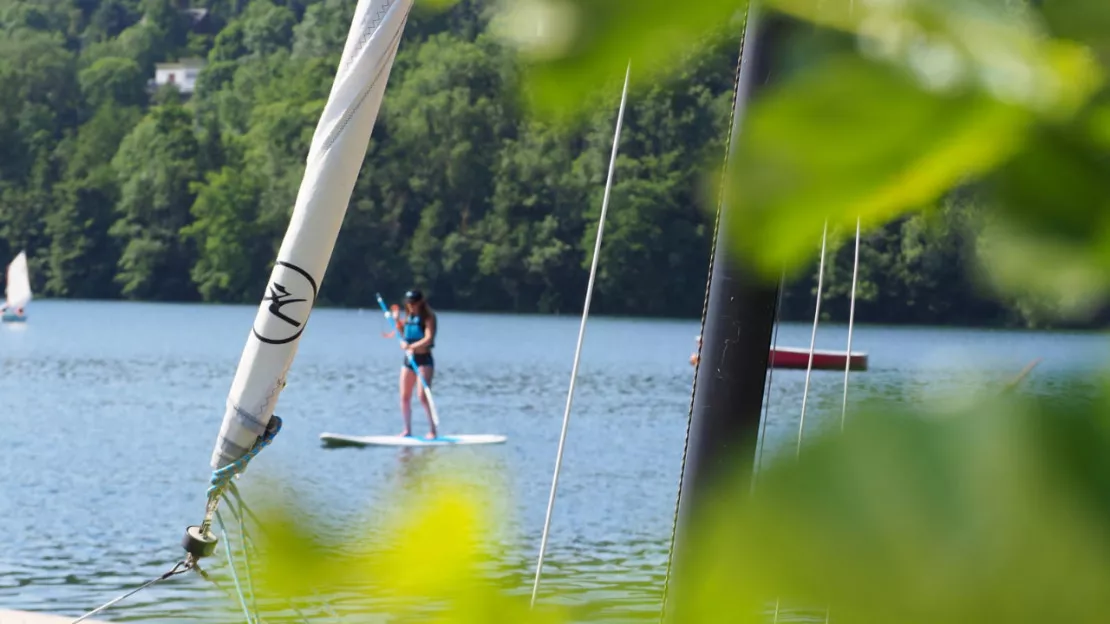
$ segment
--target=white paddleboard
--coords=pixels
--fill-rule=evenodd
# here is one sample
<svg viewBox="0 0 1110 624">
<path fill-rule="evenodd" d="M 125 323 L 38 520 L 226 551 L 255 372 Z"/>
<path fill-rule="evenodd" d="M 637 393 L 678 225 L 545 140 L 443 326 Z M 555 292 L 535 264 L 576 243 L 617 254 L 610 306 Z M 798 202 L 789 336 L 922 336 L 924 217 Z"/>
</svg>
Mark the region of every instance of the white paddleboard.
<svg viewBox="0 0 1110 624">
<path fill-rule="evenodd" d="M 375 436 L 356 436 L 328 433 L 321 433 L 320 438 L 324 445 L 329 447 L 350 446 L 404 446 L 413 447 L 488 444 L 498 444 L 506 441 L 507 437 L 502 435 L 488 434 L 465 434 L 441 436 L 430 440 L 420 436 L 381 435 Z"/>
</svg>

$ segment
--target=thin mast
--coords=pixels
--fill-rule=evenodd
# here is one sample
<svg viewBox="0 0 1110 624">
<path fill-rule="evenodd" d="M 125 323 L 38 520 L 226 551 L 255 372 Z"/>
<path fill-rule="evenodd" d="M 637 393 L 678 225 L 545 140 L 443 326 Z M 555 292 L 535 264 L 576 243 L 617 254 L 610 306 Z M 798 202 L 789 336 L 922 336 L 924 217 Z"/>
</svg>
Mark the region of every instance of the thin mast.
<svg viewBox="0 0 1110 624">
<path fill-rule="evenodd" d="M 631 59 L 627 65 L 618 113 L 614 131 L 614 136 L 593 254 L 583 311 L 572 368 L 571 378 L 559 441 L 551 489 L 541 537 L 540 551 L 538 557 L 531 598 L 530 606 L 534 607 L 538 593 L 549 535 L 553 510 L 556 498 L 558 483 L 569 425 L 569 420 L 586 326 L 590 308 L 599 263 L 605 223 L 613 182 L 629 88 Z"/>
</svg>

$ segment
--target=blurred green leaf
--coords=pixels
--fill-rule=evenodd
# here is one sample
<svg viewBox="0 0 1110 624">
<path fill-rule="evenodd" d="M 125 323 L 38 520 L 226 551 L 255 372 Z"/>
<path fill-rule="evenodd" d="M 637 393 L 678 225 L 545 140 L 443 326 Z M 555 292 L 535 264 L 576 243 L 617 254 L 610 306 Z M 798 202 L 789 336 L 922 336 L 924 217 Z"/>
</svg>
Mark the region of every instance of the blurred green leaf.
<svg viewBox="0 0 1110 624">
<path fill-rule="evenodd" d="M 732 242 L 737 250 L 753 258 L 768 275 L 776 276 L 785 264 L 789 271 L 802 266 L 815 253 L 826 217 L 832 226 L 853 226 L 858 215 L 865 227 L 881 224 L 903 212 L 929 203 L 966 177 L 986 173 L 1019 150 L 1031 118 L 1027 112 L 971 91 L 942 95 L 925 93 L 905 72 L 852 57 L 840 57 L 806 70 L 754 102 L 740 131 L 730 189 Z"/>
<path fill-rule="evenodd" d="M 459 0 L 416 0 L 413 8 L 430 12 L 440 12 L 448 10 L 452 8 L 459 3 Z"/>
<path fill-rule="evenodd" d="M 1092 109 L 1088 119 L 1088 131 L 1091 139 L 1104 149 L 1110 149 L 1110 105 L 1103 105 Z"/>
<path fill-rule="evenodd" d="M 1037 127 L 1021 153 L 987 179 L 990 199 L 1000 209 L 979 243 L 986 275 L 999 292 L 1044 316 L 1078 320 L 1098 311 L 1110 288 L 1110 159 L 1107 155 L 1104 123 L 1108 118 L 1104 108 L 1097 108 L 1069 123 Z"/>
<path fill-rule="evenodd" d="M 1104 588 L 1110 580 L 1110 551 L 1106 550 L 1110 504 L 1110 460 L 1105 401 L 1082 396 L 1035 403 L 997 400 L 979 402 L 950 417 L 940 418 L 926 410 L 907 413 L 891 406 L 853 415 L 845 435 L 833 432 L 813 437 L 797 462 L 792 456 L 760 472 L 754 499 L 740 508 L 733 501 L 723 502 L 700 533 L 698 578 L 687 579 L 697 610 L 727 601 L 733 611 L 754 613 L 781 599 L 781 609 L 806 609 L 821 618 L 828 607 L 832 621 L 860 623 L 899 622 L 1104 622 L 1110 599 Z M 758 621 L 753 617 L 737 616 L 730 621 Z M 720 621 L 700 616 L 696 621 Z"/>
<path fill-rule="evenodd" d="M 1100 262 L 1097 255 L 1099 248 L 1086 244 L 1079 244 L 1026 225 L 1020 225 L 1002 217 L 998 217 L 986 226 L 978 241 L 979 266 L 972 268 L 981 274 L 981 280 L 994 289 L 1002 298 L 1021 310 L 1026 318 L 1081 321 L 1096 313 L 1107 298 L 1109 282 L 1104 262 Z"/>
<path fill-rule="evenodd" d="M 1041 24 L 1025 3 L 1000 0 L 904 0 L 897 2 L 879 2 L 862 0 L 768 0 L 772 6 L 789 14 L 829 27 L 857 33 L 863 55 L 909 68 L 925 86 L 938 90 L 975 88 L 1007 102 L 1022 105 L 1046 114 L 1068 114 L 1084 101 L 1101 79 L 1096 60 L 1087 48 L 1073 42 L 1048 38 Z"/>
<path fill-rule="evenodd" d="M 1051 2 L 1041 3 L 1041 9 L 1046 23 L 1054 35 L 1088 44 L 1098 53 L 1104 64 L 1110 61 L 1110 3 L 1085 0 L 1057 0 Z"/>
<path fill-rule="evenodd" d="M 769 276 L 798 269 L 812 259 L 826 218 L 835 231 L 850 230 L 858 215 L 866 227 L 880 225 L 903 213 L 932 203 L 959 184 L 985 176 L 1024 151 L 1027 133 L 1043 124 L 1067 123 L 1103 84 L 1104 72 L 1080 36 L 1071 40 L 1046 38 L 1043 24 L 1029 7 L 1011 2 L 944 0 L 869 1 L 865 0 L 768 0 L 768 8 L 858 36 L 859 53 L 826 60 L 816 57 L 811 68 L 754 104 L 740 134 L 739 167 L 729 188 L 738 216 L 732 220 L 736 249 L 751 256 Z M 632 59 L 634 80 L 655 80 L 673 70 L 700 41 L 742 29 L 745 2 L 716 0 L 675 12 L 664 2 L 531 0 L 504 4 L 497 21 L 502 36 L 516 43 L 530 67 L 525 85 L 539 112 L 569 115 L 597 105 L 596 92 L 603 85 L 616 91 L 625 59 Z M 1087 9 L 1064 9 L 1056 21 L 1064 24 Z M 1029 212 L 1037 207 L 1012 205 L 1015 210 Z"/>
<path fill-rule="evenodd" d="M 493 27 L 500 37 L 518 49 L 527 67 L 524 86 L 536 113 L 558 118 L 589 110 L 598 91 L 607 88 L 619 92 L 627 62 L 632 61 L 632 81 L 645 84 L 678 70 L 680 62 L 699 46 L 725 33 L 739 34 L 747 4 L 745 0 L 706 0 L 678 5 L 669 0 L 503 0 Z"/>
<path fill-rule="evenodd" d="M 1043 233 L 1061 236 L 1064 241 L 1076 244 L 1101 243 L 1105 248 L 1104 260 L 1110 260 L 1110 190 L 1110 161 L 1104 147 L 1091 140 L 1083 123 L 1066 126 L 1043 127 L 1032 134 L 1026 149 L 999 171 L 992 179 L 998 200 L 1002 202 L 1009 216 Z"/>
<path fill-rule="evenodd" d="M 259 585 L 263 603 L 281 607 L 289 603 L 312 604 L 336 595 L 350 595 L 352 590 L 363 593 L 366 603 L 395 616 L 462 624 L 496 621 L 542 624 L 568 621 L 563 609 L 542 607 L 531 610 L 526 596 L 506 594 L 495 580 L 500 541 L 491 513 L 497 508 L 489 497 L 494 488 L 476 487 L 459 480 L 419 474 L 420 482 L 402 490 L 382 521 L 353 533 L 362 539 L 342 538 L 315 525 L 294 500 L 270 499 L 261 515 L 265 523 L 260 533 Z"/>
</svg>

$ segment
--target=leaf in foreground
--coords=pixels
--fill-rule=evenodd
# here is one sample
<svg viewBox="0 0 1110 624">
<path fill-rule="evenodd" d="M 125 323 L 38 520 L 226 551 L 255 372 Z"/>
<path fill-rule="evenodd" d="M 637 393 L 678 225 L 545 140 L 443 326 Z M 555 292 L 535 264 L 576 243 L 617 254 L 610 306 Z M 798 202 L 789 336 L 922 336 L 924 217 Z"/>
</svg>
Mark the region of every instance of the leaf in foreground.
<svg viewBox="0 0 1110 624">
<path fill-rule="evenodd" d="M 809 261 L 816 250 L 826 217 L 832 227 L 853 227 L 858 216 L 865 227 L 882 224 L 904 212 L 924 206 L 967 177 L 987 172 L 1018 151 L 1031 117 L 1024 111 L 972 91 L 941 95 L 927 92 L 902 71 L 846 55 L 806 70 L 754 102 L 739 134 L 729 188 L 731 245 L 754 260 L 767 276 L 777 276 L 784 266 L 791 272 Z"/>
<path fill-rule="evenodd" d="M 628 61 L 632 66 L 632 82 L 641 84 L 669 77 L 697 47 L 727 32 L 738 38 L 743 24 L 743 14 L 747 5 L 746 0 L 704 0 L 680 5 L 668 0 L 504 0 L 492 26 L 499 36 L 519 50 L 527 68 L 523 85 L 534 111 L 557 118 L 576 115 L 591 108 L 601 90 L 610 89 L 609 95 L 618 94 Z"/>
<path fill-rule="evenodd" d="M 854 415 L 845 434 L 828 433 L 805 448 L 798 463 L 792 457 L 761 473 L 754 500 L 742 509 L 722 502 L 713 523 L 705 527 L 701 554 L 706 577 L 697 579 L 697 606 L 726 603 L 735 611 L 754 613 L 780 600 L 783 609 L 802 609 L 822 618 L 827 607 L 837 622 L 1103 622 L 1110 607 L 1110 551 L 1106 547 L 1110 532 L 1110 431 L 1105 399 L 1066 397 L 1032 404 L 1013 400 L 980 404 L 951 417 L 886 410 Z"/>
</svg>

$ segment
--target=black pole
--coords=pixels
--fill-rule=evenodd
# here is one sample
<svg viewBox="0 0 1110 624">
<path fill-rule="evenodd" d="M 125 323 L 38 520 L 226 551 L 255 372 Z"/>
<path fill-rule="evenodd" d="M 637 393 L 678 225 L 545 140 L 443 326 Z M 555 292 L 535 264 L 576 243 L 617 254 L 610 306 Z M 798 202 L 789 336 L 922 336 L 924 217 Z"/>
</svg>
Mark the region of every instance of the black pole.
<svg viewBox="0 0 1110 624">
<path fill-rule="evenodd" d="M 674 589 L 681 581 L 692 520 L 718 484 L 735 483 L 738 469 L 749 474 L 753 467 L 761 418 L 772 333 L 779 285 L 760 278 L 729 251 L 727 241 L 729 208 L 722 198 L 705 314 L 700 355 L 695 380 L 686 455 L 680 487 L 675 532 L 664 611 L 665 618 L 677 622 L 683 621 L 684 606 Z M 759 18 L 753 1 L 746 22 L 728 151 L 730 155 L 741 130 L 743 113 L 750 91 L 766 83 L 770 75 L 768 47 L 771 24 Z M 772 26 L 777 33 L 782 25 L 780 21 Z"/>
</svg>

